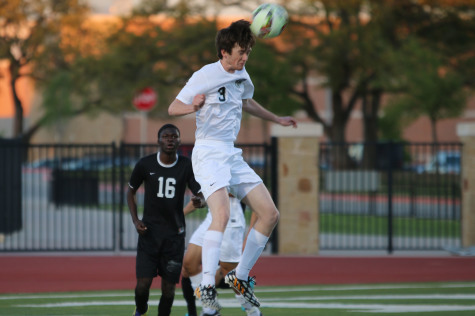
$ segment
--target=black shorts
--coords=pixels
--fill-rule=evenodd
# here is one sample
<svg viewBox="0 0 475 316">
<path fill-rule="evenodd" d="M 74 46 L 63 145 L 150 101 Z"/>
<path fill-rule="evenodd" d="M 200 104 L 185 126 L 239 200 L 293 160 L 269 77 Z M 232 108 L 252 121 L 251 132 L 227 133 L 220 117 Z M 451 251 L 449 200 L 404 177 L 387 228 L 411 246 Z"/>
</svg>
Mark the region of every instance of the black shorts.
<svg viewBox="0 0 475 316">
<path fill-rule="evenodd" d="M 158 275 L 169 282 L 178 283 L 180 278 L 185 248 L 185 239 L 184 235 L 162 237 L 160 238 L 154 237 L 148 232 L 144 235 L 140 235 L 138 241 L 136 263 L 136 278 L 153 278 Z"/>
</svg>

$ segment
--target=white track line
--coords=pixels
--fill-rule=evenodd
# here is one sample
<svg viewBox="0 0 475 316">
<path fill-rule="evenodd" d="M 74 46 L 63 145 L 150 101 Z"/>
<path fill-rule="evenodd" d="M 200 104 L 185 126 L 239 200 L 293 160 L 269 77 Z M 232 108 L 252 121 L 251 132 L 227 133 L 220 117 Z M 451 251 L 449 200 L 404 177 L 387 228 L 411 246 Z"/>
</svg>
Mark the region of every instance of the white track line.
<svg viewBox="0 0 475 316">
<path fill-rule="evenodd" d="M 301 309 L 343 309 L 356 312 L 377 313 L 401 313 L 455 311 L 475 311 L 475 305 L 428 305 L 370 304 L 353 304 L 331 303 L 315 303 L 269 302 L 262 300 L 262 308 Z M 134 306 L 134 300 L 128 301 L 105 301 L 83 302 L 69 302 L 42 304 L 27 304 L 17 305 L 18 307 L 27 308 L 44 308 L 67 307 L 92 306 L 109 306 L 107 305 L 117 306 L 121 305 Z M 224 299 L 219 302 L 226 308 L 235 308 L 240 307 L 236 300 L 228 299 Z M 175 300 L 174 306 L 186 306 L 185 300 Z M 149 302 L 150 305 L 158 305 L 158 300 Z"/>
</svg>

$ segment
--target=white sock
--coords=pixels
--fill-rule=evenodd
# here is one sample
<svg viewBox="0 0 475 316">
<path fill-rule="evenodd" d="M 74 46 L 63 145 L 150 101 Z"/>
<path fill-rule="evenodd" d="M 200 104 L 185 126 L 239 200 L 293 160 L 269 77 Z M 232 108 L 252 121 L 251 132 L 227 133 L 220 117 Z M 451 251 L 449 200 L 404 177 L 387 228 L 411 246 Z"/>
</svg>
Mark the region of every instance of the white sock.
<svg viewBox="0 0 475 316">
<path fill-rule="evenodd" d="M 218 312 L 214 309 L 209 308 L 207 307 L 203 307 L 202 310 L 205 314 L 214 315 Z"/>
<path fill-rule="evenodd" d="M 212 231 L 208 230 L 204 236 L 202 251 L 202 263 L 203 277 L 201 283 L 203 285 L 215 285 L 215 276 L 219 261 L 220 248 L 223 236 L 223 233 L 218 231 Z"/>
<path fill-rule="evenodd" d="M 246 311 L 251 309 L 254 306 L 248 302 L 242 295 L 235 294 L 235 298 L 239 301 L 240 304 Z"/>
<path fill-rule="evenodd" d="M 194 276 L 191 276 L 189 277 L 194 291 L 199 286 L 202 280 L 202 274 L 201 272 Z"/>
<path fill-rule="evenodd" d="M 243 280 L 248 280 L 249 273 L 263 251 L 267 242 L 270 237 L 266 236 L 252 228 L 248 235 L 244 251 L 243 252 L 241 260 L 236 268 L 236 278 Z"/>
</svg>

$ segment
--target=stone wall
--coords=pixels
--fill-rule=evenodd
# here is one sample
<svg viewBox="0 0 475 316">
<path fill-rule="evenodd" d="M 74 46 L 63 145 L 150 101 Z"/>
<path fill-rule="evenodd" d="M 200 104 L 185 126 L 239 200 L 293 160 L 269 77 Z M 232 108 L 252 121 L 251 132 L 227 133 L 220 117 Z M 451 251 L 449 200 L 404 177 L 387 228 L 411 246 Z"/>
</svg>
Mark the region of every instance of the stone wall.
<svg viewBox="0 0 475 316">
<path fill-rule="evenodd" d="M 319 176 L 318 160 L 319 138 L 322 134 L 322 125 L 313 123 L 300 123 L 297 129 L 275 125 L 271 129 L 271 135 L 278 138 L 278 208 L 280 212 L 280 219 L 278 227 L 279 254 L 317 254 L 319 245 L 319 212 L 318 208 Z"/>
</svg>

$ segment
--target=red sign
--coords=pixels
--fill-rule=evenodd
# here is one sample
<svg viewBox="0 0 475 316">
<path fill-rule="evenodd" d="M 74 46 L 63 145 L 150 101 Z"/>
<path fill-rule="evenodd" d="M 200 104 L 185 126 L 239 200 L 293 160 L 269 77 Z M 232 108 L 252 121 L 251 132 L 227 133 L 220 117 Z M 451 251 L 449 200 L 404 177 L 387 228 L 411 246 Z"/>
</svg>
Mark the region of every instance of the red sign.
<svg viewBox="0 0 475 316">
<path fill-rule="evenodd" d="M 137 93 L 133 100 L 133 103 L 136 108 L 141 111 L 148 111 L 152 109 L 155 105 L 157 100 L 157 94 L 152 88 L 148 87 L 147 87 Z"/>
</svg>

